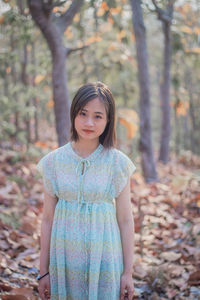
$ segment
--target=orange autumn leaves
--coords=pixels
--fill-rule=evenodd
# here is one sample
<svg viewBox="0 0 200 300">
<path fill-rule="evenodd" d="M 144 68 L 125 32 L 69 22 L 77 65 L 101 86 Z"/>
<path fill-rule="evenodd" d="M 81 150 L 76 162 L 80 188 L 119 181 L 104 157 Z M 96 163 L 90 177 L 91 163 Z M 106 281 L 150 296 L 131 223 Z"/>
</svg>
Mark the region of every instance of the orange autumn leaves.
<svg viewBox="0 0 200 300">
<path fill-rule="evenodd" d="M 137 114 L 134 110 L 126 108 L 119 108 L 117 111 L 117 112 L 119 123 L 126 127 L 126 131 L 127 139 L 131 139 L 134 138 L 138 130 L 138 123 L 139 119 Z"/>
</svg>

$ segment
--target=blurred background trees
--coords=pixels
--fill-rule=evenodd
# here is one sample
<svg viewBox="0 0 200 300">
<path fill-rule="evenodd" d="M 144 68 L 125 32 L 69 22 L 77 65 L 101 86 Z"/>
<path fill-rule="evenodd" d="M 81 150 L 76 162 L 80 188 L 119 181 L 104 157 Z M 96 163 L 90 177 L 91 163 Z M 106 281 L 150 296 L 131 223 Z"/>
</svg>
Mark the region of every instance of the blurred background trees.
<svg viewBox="0 0 200 300">
<path fill-rule="evenodd" d="M 151 107 L 150 100 L 150 82 L 149 77 L 148 54 L 146 38 L 146 32 L 145 25 L 143 20 L 143 16 L 141 2 L 139 1 L 131 0 L 132 14 L 132 18 L 135 36 L 136 48 L 136 54 L 138 66 L 138 74 L 140 93 L 139 110 L 140 108 L 140 134 L 139 149 L 141 153 L 141 160 L 143 172 L 147 182 L 149 182 L 157 180 L 157 176 L 154 159 L 152 143 L 152 137 L 151 122 L 150 113 Z"/>
<path fill-rule="evenodd" d="M 67 89 L 68 100 L 64 99 L 55 93 L 57 87 L 56 76 L 52 77 L 52 70 L 53 64 L 52 53 L 41 31 L 33 21 L 29 7 L 32 1 L 0 0 L 0 24 L 1 28 L 0 43 L 0 82 L 1 86 L 0 93 L 0 131 L 1 147 L 12 147 L 13 143 L 25 146 L 27 150 L 38 145 L 45 147 L 52 141 L 52 147 L 56 147 L 57 140 L 59 145 L 67 142 L 68 118 L 69 107 L 64 110 L 61 118 L 55 111 L 60 111 L 66 101 L 70 103 L 78 87 L 85 82 L 101 80 L 109 86 L 114 94 L 118 110 L 118 145 L 128 153 L 135 156 L 141 150 L 138 146 L 141 138 L 140 93 L 137 64 L 138 58 L 136 54 L 136 38 L 133 27 L 132 18 L 131 2 L 127 0 L 119 0 L 97 1 L 91 0 L 83 1 L 70 21 L 67 25 L 62 22 L 73 1 L 35 1 L 44 4 L 52 4 L 46 17 L 57 28 L 66 56 L 67 65 L 64 66 L 66 79 L 62 76 Z M 171 64 L 171 74 L 169 60 L 164 59 L 165 41 L 162 28 L 163 22 L 158 19 L 158 10 L 167 10 L 166 1 L 143 0 L 141 4 L 148 52 L 149 83 L 150 103 L 146 109 L 152 129 L 152 145 L 155 156 L 166 163 L 169 159 L 170 153 L 174 152 L 178 155 L 182 150 L 188 150 L 199 155 L 200 125 L 199 85 L 200 23 L 198 1 L 173 1 L 173 17 L 170 21 L 170 29 L 171 41 L 169 45 Z M 163 160 L 160 155 L 161 151 L 163 126 L 169 126 L 166 120 L 170 120 L 171 133 L 166 136 L 169 151 Z M 161 106 L 163 93 L 168 99 L 168 112 L 161 113 Z M 164 61 L 168 69 L 168 80 L 164 75 Z M 168 91 L 160 89 L 161 85 L 167 81 Z M 60 125 L 66 134 L 58 133 Z M 44 14 L 47 6 L 43 7 Z"/>
</svg>

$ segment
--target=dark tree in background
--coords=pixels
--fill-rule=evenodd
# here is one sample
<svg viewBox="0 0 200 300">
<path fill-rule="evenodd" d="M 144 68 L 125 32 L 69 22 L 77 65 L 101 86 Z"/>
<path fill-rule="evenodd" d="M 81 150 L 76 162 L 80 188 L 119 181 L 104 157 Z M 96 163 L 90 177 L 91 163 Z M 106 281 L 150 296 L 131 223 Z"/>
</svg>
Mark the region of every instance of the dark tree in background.
<svg viewBox="0 0 200 300">
<path fill-rule="evenodd" d="M 148 62 L 148 58 L 146 40 L 146 34 L 145 29 L 142 12 L 141 1 L 139 0 L 131 0 L 132 14 L 132 18 L 135 36 L 137 56 L 138 72 L 140 92 L 140 136 L 139 149 L 141 153 L 142 162 L 142 168 L 146 181 L 148 182 L 157 181 L 157 175 L 154 158 L 152 144 L 152 134 L 150 116 L 150 92 L 149 79 Z"/>
<path fill-rule="evenodd" d="M 59 1 L 61 2 L 50 0 L 47 1 L 43 0 L 28 0 L 29 9 L 33 19 L 43 34 L 48 44 L 52 57 L 52 74 L 53 94 L 54 106 L 56 125 L 56 130 L 58 138 L 58 142 L 59 146 L 64 145 L 69 139 L 70 118 L 69 113 L 70 108 L 69 101 L 69 95 L 68 93 L 67 82 L 66 61 L 69 50 L 63 44 L 62 38 L 65 31 L 68 26 L 70 26 L 76 13 L 80 10 L 83 0 L 74 0 L 68 9 L 63 14 L 58 17 L 54 16 L 52 13 L 53 8 L 58 5 L 62 5 L 67 1 Z"/>
<path fill-rule="evenodd" d="M 161 103 L 162 121 L 161 136 L 160 147 L 159 160 L 166 164 L 169 160 L 169 152 L 170 152 L 169 148 L 171 129 L 171 118 L 170 111 L 171 113 L 170 104 L 170 86 L 171 78 L 170 74 L 171 62 L 171 26 L 173 17 L 174 5 L 175 0 L 169 0 L 165 1 L 165 10 L 159 7 L 156 0 L 152 0 L 155 7 L 158 18 L 162 23 L 162 27 L 164 36 L 164 45 L 163 62 L 162 81 L 160 87 Z"/>
</svg>

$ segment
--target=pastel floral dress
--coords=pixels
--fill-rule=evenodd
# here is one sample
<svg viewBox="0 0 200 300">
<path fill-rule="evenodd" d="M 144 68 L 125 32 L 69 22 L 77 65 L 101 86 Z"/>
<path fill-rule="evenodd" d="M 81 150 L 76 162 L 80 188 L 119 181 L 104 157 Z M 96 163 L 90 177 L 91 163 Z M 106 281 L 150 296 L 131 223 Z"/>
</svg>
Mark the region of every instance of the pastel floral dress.
<svg viewBox="0 0 200 300">
<path fill-rule="evenodd" d="M 116 300 L 120 299 L 120 278 L 123 271 L 123 257 L 120 233 L 117 221 L 116 214 L 115 199 L 126 185 L 128 179 L 136 168 L 130 159 L 122 152 L 114 148 L 106 150 L 101 143 L 87 158 L 82 158 L 74 151 L 70 142 L 63 146 L 49 153 L 42 158 L 37 165 L 38 171 L 42 174 L 44 187 L 47 192 L 51 195 L 57 196 L 58 200 L 55 209 L 51 235 L 50 252 L 50 266 L 51 300 Z"/>
</svg>

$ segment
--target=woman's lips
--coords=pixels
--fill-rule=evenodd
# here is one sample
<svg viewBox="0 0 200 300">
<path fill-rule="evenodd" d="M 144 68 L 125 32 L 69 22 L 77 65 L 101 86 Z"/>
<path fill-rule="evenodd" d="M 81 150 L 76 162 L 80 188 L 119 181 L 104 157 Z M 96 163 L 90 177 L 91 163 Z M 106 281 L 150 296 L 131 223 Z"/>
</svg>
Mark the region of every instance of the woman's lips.
<svg viewBox="0 0 200 300">
<path fill-rule="evenodd" d="M 82 130 L 86 133 L 89 133 L 87 134 L 94 132 L 91 130 Z"/>
</svg>

